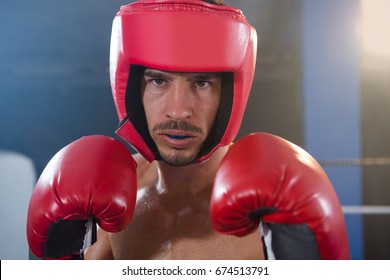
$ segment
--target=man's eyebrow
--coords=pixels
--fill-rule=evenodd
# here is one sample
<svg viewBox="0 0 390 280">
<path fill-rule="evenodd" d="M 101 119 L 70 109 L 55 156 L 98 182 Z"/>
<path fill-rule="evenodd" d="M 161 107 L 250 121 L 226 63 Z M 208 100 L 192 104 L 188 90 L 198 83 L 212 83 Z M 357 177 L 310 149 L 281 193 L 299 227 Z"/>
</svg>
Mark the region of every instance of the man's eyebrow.
<svg viewBox="0 0 390 280">
<path fill-rule="evenodd" d="M 166 74 L 165 76 L 164 73 L 161 72 L 148 69 L 144 71 L 144 76 L 155 79 L 164 79 L 166 78 Z"/>
<path fill-rule="evenodd" d="M 194 73 L 189 72 L 189 78 L 193 80 L 209 80 L 213 79 L 220 78 L 222 74 L 219 72 L 192 72 Z M 144 72 L 144 76 L 154 79 L 168 79 L 169 77 L 169 73 L 175 74 L 186 73 L 184 72 L 161 72 L 157 70 L 151 69 L 146 69 Z"/>
<path fill-rule="evenodd" d="M 194 79 L 197 80 L 209 80 L 219 78 L 221 77 L 221 73 L 217 72 L 204 72 L 200 73 L 194 73 L 190 76 Z"/>
</svg>

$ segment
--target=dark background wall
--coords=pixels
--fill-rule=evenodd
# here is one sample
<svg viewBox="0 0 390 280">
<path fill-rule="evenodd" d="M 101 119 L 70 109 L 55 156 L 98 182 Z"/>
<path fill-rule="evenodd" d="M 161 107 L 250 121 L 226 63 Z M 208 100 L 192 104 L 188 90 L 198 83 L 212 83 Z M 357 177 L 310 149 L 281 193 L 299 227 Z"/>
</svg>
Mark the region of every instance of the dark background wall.
<svg viewBox="0 0 390 280">
<path fill-rule="evenodd" d="M 383 57 L 367 53 L 362 53 L 361 82 L 362 118 L 362 156 L 368 158 L 377 159 L 378 164 L 372 165 L 366 165 L 362 167 L 363 190 L 363 203 L 366 205 L 390 205 L 390 165 L 389 161 L 390 155 L 390 58 Z M 390 215 L 365 215 L 364 220 L 365 228 L 364 226 L 365 257 L 369 259 L 390 259 L 390 244 L 389 239 L 385 237 L 390 235 Z"/>
<path fill-rule="evenodd" d="M 33 158 L 39 173 L 53 154 L 66 144 L 83 135 L 98 133 L 112 135 L 118 122 L 110 93 L 108 71 L 108 62 L 111 22 L 118 8 L 124 1 L 102 1 L 98 2 L 89 0 L 64 2 L 56 0 L 25 1 L 22 5 L 20 1 L 5 0 L 1 2 L 0 17 L 0 32 L 1 36 L 0 51 L 0 147 L 4 149 L 17 150 Z"/>
</svg>

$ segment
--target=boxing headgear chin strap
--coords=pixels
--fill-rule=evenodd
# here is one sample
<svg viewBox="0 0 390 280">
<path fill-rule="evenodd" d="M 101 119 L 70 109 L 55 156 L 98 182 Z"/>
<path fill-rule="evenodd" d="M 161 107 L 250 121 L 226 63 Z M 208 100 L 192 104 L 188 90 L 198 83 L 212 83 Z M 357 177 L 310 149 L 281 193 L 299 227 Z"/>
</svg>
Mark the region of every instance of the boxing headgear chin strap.
<svg viewBox="0 0 390 280">
<path fill-rule="evenodd" d="M 140 78 L 144 68 L 152 68 L 165 71 L 184 72 L 223 72 L 222 81 L 223 85 L 221 103 L 211 135 L 195 162 L 207 160 L 217 148 L 231 143 L 239 131 L 253 79 L 256 59 L 257 37 L 256 31 L 247 21 L 241 11 L 230 6 L 209 4 L 200 0 L 142 0 L 122 7 L 113 21 L 111 42 L 110 61 L 110 79 L 114 100 L 120 121 L 120 125 L 116 133 L 128 143 L 149 161 L 159 160 L 160 156 L 154 143 L 148 131 L 145 114 L 140 98 Z"/>
</svg>

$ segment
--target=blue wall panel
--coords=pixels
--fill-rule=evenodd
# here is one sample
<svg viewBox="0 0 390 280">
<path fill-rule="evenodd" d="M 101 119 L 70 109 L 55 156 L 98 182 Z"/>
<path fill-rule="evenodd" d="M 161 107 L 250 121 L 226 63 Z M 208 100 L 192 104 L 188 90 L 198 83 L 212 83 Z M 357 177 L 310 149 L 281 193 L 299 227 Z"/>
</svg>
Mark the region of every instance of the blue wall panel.
<svg viewBox="0 0 390 280">
<path fill-rule="evenodd" d="M 359 2 L 354 0 L 336 0 L 320 1 L 302 0 L 302 35 L 303 91 L 304 125 L 304 141 L 306 149 L 319 160 L 326 160 L 359 158 L 361 154 L 360 107 L 360 91 L 359 46 L 357 35 L 357 26 Z M 339 167 L 332 166 L 325 168 L 336 190 L 343 205 L 351 205 L 361 204 L 361 168 L 357 166 Z M 350 216 L 346 216 L 352 259 L 362 259 L 364 255 L 362 225 L 362 218 L 358 216 Z"/>
</svg>

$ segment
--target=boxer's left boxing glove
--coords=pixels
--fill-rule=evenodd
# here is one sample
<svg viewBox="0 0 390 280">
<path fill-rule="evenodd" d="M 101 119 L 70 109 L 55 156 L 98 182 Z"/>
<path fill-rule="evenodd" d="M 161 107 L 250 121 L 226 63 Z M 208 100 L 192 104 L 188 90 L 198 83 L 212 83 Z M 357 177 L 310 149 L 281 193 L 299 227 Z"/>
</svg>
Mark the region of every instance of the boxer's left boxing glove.
<svg viewBox="0 0 390 280">
<path fill-rule="evenodd" d="M 78 259 L 86 248 L 96 240 L 96 223 L 104 230 L 110 232 L 116 232 L 125 228 L 129 223 L 134 211 L 137 188 L 136 163 L 125 145 L 114 139 L 105 136 L 93 135 L 78 139 L 60 150 L 50 161 L 41 175 L 33 191 L 28 209 L 27 226 L 27 239 L 32 252 L 39 258 L 52 259 Z"/>
<path fill-rule="evenodd" d="M 344 216 L 337 196 L 326 174 L 317 162 L 306 152 L 290 142 L 274 135 L 262 133 L 254 133 L 241 139 L 231 146 L 228 152 L 223 159 L 217 172 L 211 200 L 211 220 L 216 232 L 244 236 L 259 228 L 262 234 L 263 246 L 265 254 L 268 259 L 349 259 L 350 255 Z"/>
</svg>

